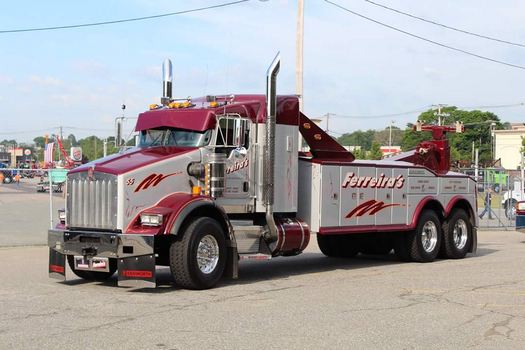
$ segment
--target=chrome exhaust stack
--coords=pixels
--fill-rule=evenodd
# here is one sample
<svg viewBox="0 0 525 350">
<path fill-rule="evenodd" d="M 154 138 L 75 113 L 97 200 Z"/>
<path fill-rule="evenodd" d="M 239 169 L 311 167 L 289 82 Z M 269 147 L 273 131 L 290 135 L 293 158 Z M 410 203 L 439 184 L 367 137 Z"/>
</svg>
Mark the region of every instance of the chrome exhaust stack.
<svg viewBox="0 0 525 350">
<path fill-rule="evenodd" d="M 277 108 L 276 95 L 276 82 L 280 67 L 280 53 L 279 51 L 267 71 L 267 87 L 266 91 L 267 105 L 266 130 L 266 141 L 264 157 L 265 170 L 264 177 L 264 200 L 266 208 L 266 218 L 268 230 L 265 238 L 271 242 L 278 240 L 278 232 L 273 214 L 274 194 L 274 179 L 275 157 L 275 129 Z"/>
<path fill-rule="evenodd" d="M 162 66 L 163 74 L 163 94 L 161 98 L 161 104 L 165 106 L 171 102 L 172 98 L 172 90 L 173 78 L 172 63 L 170 59 L 165 59 L 163 63 L 163 68 Z"/>
</svg>

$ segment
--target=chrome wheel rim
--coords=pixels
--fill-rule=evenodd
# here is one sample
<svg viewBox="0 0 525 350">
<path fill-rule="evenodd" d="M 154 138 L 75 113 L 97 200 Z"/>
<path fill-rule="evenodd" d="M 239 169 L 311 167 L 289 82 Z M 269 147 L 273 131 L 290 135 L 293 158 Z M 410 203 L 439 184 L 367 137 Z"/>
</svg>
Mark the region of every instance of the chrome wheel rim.
<svg viewBox="0 0 525 350">
<path fill-rule="evenodd" d="M 466 244 L 468 239 L 468 228 L 466 222 L 462 219 L 458 219 L 455 224 L 453 230 L 453 240 L 455 245 L 457 249 L 461 249 L 465 247 Z"/>
<path fill-rule="evenodd" d="M 197 250 L 197 259 L 198 267 L 201 272 L 205 274 L 209 274 L 213 272 L 218 264 L 219 258 L 219 246 L 217 240 L 213 236 L 208 234 L 203 237 L 200 241 Z"/>
<path fill-rule="evenodd" d="M 429 253 L 433 252 L 436 247 L 438 238 L 438 232 L 436 224 L 432 221 L 427 221 L 424 225 L 422 229 L 421 238 L 422 246 L 425 252 Z"/>
</svg>

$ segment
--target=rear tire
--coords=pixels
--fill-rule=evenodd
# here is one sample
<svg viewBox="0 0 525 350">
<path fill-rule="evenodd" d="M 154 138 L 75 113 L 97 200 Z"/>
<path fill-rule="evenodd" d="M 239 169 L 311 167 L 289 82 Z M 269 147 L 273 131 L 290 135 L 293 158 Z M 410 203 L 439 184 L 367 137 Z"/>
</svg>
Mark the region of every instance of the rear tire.
<svg viewBox="0 0 525 350">
<path fill-rule="evenodd" d="M 356 237 L 348 236 L 326 235 L 321 235 L 317 234 L 317 239 L 318 245 L 320 249 L 323 254 L 329 257 L 335 257 L 350 258 L 355 256 L 359 253 L 360 247 L 359 242 Z"/>
<path fill-rule="evenodd" d="M 207 289 L 215 286 L 222 276 L 224 272 L 226 264 L 226 241 L 224 232 L 220 224 L 214 219 L 207 217 L 195 218 L 184 231 L 183 235 L 180 239 L 173 241 L 170 250 L 170 267 L 175 283 L 181 287 L 189 289 Z"/>
<path fill-rule="evenodd" d="M 449 219 L 446 220 L 443 225 L 443 237 L 444 237 L 442 250 L 443 254 L 446 258 L 456 259 L 460 259 L 465 257 L 472 243 L 473 232 L 471 223 L 467 214 L 463 209 L 457 209 L 452 214 Z"/>
<path fill-rule="evenodd" d="M 408 233 L 406 237 L 406 248 L 408 251 L 411 260 L 419 262 L 430 262 L 434 261 L 440 251 L 442 236 L 441 223 L 436 213 L 431 210 L 425 210 L 420 215 L 416 229 Z"/>
<path fill-rule="evenodd" d="M 108 279 L 113 276 L 117 269 L 117 260 L 112 258 L 109 259 L 109 272 L 88 271 L 82 270 L 76 270 L 74 264 L 74 255 L 67 255 L 68 264 L 73 273 L 77 276 L 85 280 L 92 281 L 104 281 Z"/>
</svg>

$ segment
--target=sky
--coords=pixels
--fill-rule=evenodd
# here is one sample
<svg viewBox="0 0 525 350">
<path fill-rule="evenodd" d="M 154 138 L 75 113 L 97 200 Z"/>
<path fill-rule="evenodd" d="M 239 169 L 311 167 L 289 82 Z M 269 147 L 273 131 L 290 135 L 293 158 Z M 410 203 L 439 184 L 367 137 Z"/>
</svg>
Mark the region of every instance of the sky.
<svg viewBox="0 0 525 350">
<path fill-rule="evenodd" d="M 94 134 L 101 137 L 113 135 L 114 118 L 122 114 L 121 105 L 125 103 L 126 131 L 132 131 L 135 117 L 152 103 L 158 103 L 162 92 L 161 64 L 165 58 L 171 58 L 174 68 L 174 95 L 180 97 L 219 94 L 265 93 L 265 72 L 277 52 L 281 51 L 281 68 L 277 86 L 278 94 L 295 94 L 295 61 L 297 0 L 253 0 L 232 6 L 145 21 L 63 30 L 0 34 L 0 138 L 29 142 L 35 137 L 58 132 L 57 126 L 63 126 L 65 136 L 73 132 L 78 138 Z M 360 129 L 381 129 L 393 122 L 400 127 L 416 120 L 419 113 L 380 118 L 374 116 L 424 109 L 439 103 L 461 106 L 480 106 L 513 104 L 525 101 L 525 70 L 489 62 L 422 41 L 357 17 L 321 0 L 305 0 L 304 39 L 304 114 L 317 119 L 331 112 L 329 128 L 335 135 Z M 0 13 L 0 30 L 79 24 L 161 14 L 223 3 L 229 0 L 155 1 L 140 0 L 44 1 L 31 0 L 23 2 L 3 1 Z M 482 0 L 442 1 L 375 0 L 393 8 L 445 24 L 490 36 L 525 44 L 525 2 L 518 0 Z M 470 36 L 411 19 L 373 5 L 363 0 L 331 0 L 345 7 L 377 20 L 429 39 L 505 62 L 525 66 L 525 47 L 513 46 Z M 504 122 L 525 122 L 525 106 L 509 108 L 485 109 L 495 112 Z M 346 118 L 340 116 L 359 116 L 363 118 Z"/>
</svg>

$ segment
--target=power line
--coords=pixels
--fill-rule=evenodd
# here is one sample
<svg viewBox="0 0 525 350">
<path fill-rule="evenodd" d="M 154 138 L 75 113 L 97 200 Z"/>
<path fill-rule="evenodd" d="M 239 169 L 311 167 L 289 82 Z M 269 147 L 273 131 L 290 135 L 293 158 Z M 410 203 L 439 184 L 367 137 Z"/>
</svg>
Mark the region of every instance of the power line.
<svg viewBox="0 0 525 350">
<path fill-rule="evenodd" d="M 358 119 L 376 119 L 392 117 L 406 115 L 424 111 L 431 107 L 431 105 L 427 105 L 417 109 L 405 112 L 389 114 L 373 115 L 341 115 L 333 113 L 329 113 L 331 117 L 341 118 Z"/>
<path fill-rule="evenodd" d="M 458 28 L 447 25 L 431 20 L 426 19 L 394 8 L 369 0 L 363 0 L 371 4 L 400 14 L 406 16 L 428 23 L 442 27 L 451 30 L 474 36 L 485 39 L 507 44 L 521 47 L 525 47 L 525 44 L 518 43 L 492 37 Z"/>
<path fill-rule="evenodd" d="M 0 135 L 13 135 L 30 133 L 45 132 L 49 132 L 50 129 L 57 129 L 56 127 L 54 128 L 43 129 L 37 130 L 19 131 L 14 131 L 0 132 Z"/>
<path fill-rule="evenodd" d="M 517 107 L 521 106 L 525 106 L 525 102 L 521 102 L 513 104 L 495 105 L 491 105 L 471 106 L 458 106 L 458 108 L 463 109 L 487 109 L 504 108 Z"/>
<path fill-rule="evenodd" d="M 328 0 L 324 0 L 325 2 L 330 4 L 340 9 L 349 13 L 385 27 L 407 35 L 448 49 L 466 54 L 480 59 L 516 68 L 520 69 L 525 70 L 525 66 L 518 65 L 495 59 L 484 56 L 468 51 L 451 46 L 429 39 L 409 32 L 401 29 L 379 21 L 366 16 L 359 13 L 351 10 L 343 6 Z"/>
<path fill-rule="evenodd" d="M 327 113 L 332 117 L 338 118 L 359 119 L 376 119 L 407 115 L 420 112 L 426 111 L 430 109 L 433 105 L 428 105 L 409 111 L 389 114 L 371 115 L 342 115 L 334 113 Z M 465 110 L 486 109 L 509 108 L 516 107 L 525 106 L 525 102 L 519 102 L 517 103 L 510 104 L 488 105 L 470 106 L 452 105 L 448 107 L 455 107 L 459 109 Z"/>
<path fill-rule="evenodd" d="M 46 31 L 68 29 L 96 26 L 106 25 L 130 22 L 148 20 L 171 16 L 207 10 L 229 6 L 238 4 L 250 1 L 251 0 L 239 0 L 215 5 L 180 11 L 148 16 L 107 21 L 100 22 L 96 22 L 80 24 L 58 26 L 46 27 L 28 28 L 5 30 L 0 30 L 0 34 L 17 33 L 25 32 Z"/>
</svg>

